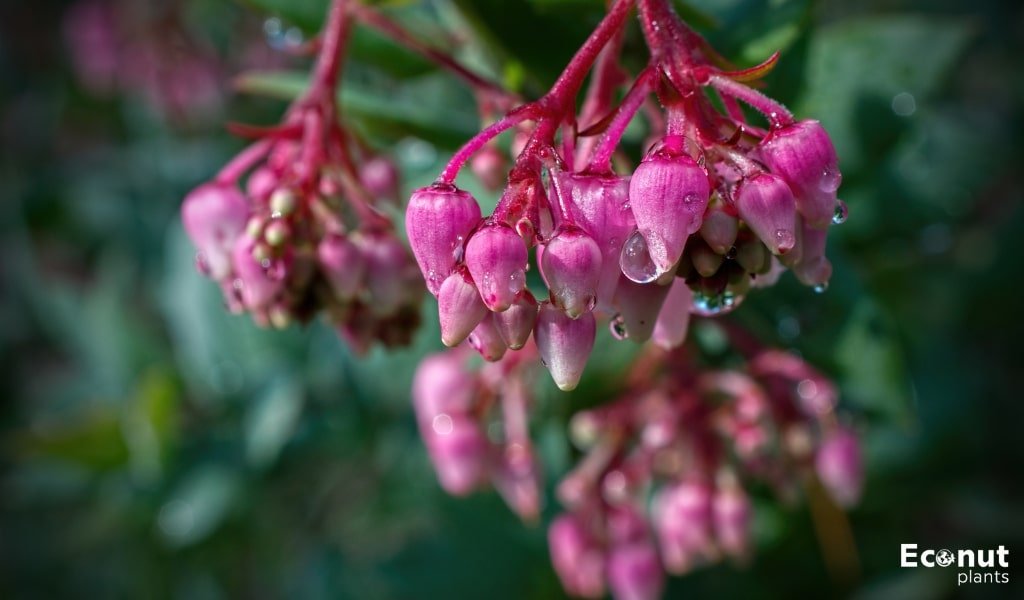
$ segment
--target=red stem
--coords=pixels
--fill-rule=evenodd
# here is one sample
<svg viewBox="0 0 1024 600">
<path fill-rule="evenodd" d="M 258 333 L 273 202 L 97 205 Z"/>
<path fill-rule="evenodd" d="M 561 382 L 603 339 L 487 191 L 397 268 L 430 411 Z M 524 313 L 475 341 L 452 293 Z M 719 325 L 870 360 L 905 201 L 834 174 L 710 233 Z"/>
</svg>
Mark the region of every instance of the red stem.
<svg viewBox="0 0 1024 600">
<path fill-rule="evenodd" d="M 611 159 L 625 131 L 635 115 L 644 103 L 651 91 L 654 71 L 649 68 L 643 71 L 637 78 L 632 88 L 627 93 L 594 151 L 589 165 L 588 170 L 597 173 L 611 172 Z"/>
<path fill-rule="evenodd" d="M 712 75 L 709 80 L 709 84 L 722 94 L 741 100 L 763 114 L 773 126 L 784 126 L 792 123 L 794 119 L 793 115 L 786 107 L 769 97 L 756 90 L 722 75 Z"/>
<path fill-rule="evenodd" d="M 308 97 L 312 99 L 320 99 L 325 95 L 330 98 L 332 107 L 334 91 L 340 76 L 344 48 L 350 26 L 350 21 L 347 17 L 348 13 L 348 0 L 332 0 L 325 27 L 322 36 L 322 43 L 313 73 L 312 82 Z"/>
</svg>

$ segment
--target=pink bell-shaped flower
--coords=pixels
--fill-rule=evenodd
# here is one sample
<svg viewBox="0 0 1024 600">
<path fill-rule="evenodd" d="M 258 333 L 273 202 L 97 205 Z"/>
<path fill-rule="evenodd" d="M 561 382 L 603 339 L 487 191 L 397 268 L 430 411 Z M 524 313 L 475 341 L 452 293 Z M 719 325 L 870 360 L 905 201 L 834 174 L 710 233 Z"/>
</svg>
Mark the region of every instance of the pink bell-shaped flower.
<svg viewBox="0 0 1024 600">
<path fill-rule="evenodd" d="M 493 317 L 496 326 L 503 339 L 510 349 L 517 350 L 523 348 L 529 339 L 535 326 L 539 307 L 537 301 L 529 290 L 524 289 L 509 308 L 505 311 L 500 313 L 494 313 Z M 484 306 L 481 300 L 480 307 Z"/>
<path fill-rule="evenodd" d="M 575 596 L 587 598 L 601 598 L 605 592 L 605 558 L 601 547 L 578 516 L 571 514 L 562 514 L 553 520 L 548 531 L 548 542 L 552 563 L 565 591 Z"/>
<path fill-rule="evenodd" d="M 341 300 L 352 300 L 363 284 L 366 271 L 366 261 L 360 249 L 343 235 L 335 234 L 327 234 L 319 243 L 317 247 L 317 261 L 323 274 L 335 296 Z"/>
<path fill-rule="evenodd" d="M 256 242 L 244 234 L 237 239 L 232 258 L 233 271 L 236 277 L 234 284 L 240 295 L 243 305 L 250 310 L 258 310 L 267 308 L 283 289 L 283 279 L 274 271 L 274 267 L 269 260 L 263 261 L 257 260 L 253 255 Z"/>
<path fill-rule="evenodd" d="M 796 246 L 798 223 L 796 205 L 791 189 L 781 177 L 767 173 L 761 173 L 744 180 L 736 195 L 735 205 L 740 217 L 775 255 L 784 255 Z"/>
<path fill-rule="evenodd" d="M 354 242 L 361 250 L 364 256 L 366 265 L 366 283 L 369 297 L 373 299 L 369 306 L 372 313 L 378 316 L 390 316 L 409 300 L 414 288 L 416 270 L 404 245 L 391 233 L 369 233 L 352 237 Z"/>
<path fill-rule="evenodd" d="M 673 155 L 663 150 L 648 155 L 635 170 L 630 181 L 629 198 L 638 229 L 644 240 L 646 253 L 653 264 L 653 272 L 637 268 L 629 261 L 625 247 L 621 265 L 624 273 L 633 280 L 643 284 L 652 281 L 672 269 L 682 254 L 688 236 L 700 228 L 710 193 L 707 173 L 691 158 L 684 154 Z"/>
<path fill-rule="evenodd" d="M 553 173 L 553 185 L 574 222 L 596 242 L 602 253 L 601 273 L 596 292 L 599 308 L 609 312 L 620 275 L 619 258 L 623 245 L 636 225 L 629 201 L 629 177 L 586 175 L 564 171 Z"/>
<path fill-rule="evenodd" d="M 572 318 L 577 318 L 592 309 L 596 303 L 597 287 L 601 276 L 602 254 L 596 242 L 579 227 L 561 227 L 544 247 L 541 259 L 543 273 L 550 291 L 552 303 Z"/>
<path fill-rule="evenodd" d="M 435 295 L 456 264 L 462 257 L 465 242 L 481 218 L 480 208 L 475 199 L 468 193 L 453 186 L 436 185 L 416 190 L 411 196 L 406 211 L 406 231 L 414 255 L 430 292 Z"/>
<path fill-rule="evenodd" d="M 214 279 L 222 279 L 228 276 L 231 270 L 232 253 L 238 239 L 244 230 L 249 216 L 249 206 L 241 191 L 234 186 L 207 182 L 190 192 L 183 202 L 182 217 L 185 229 L 199 253 L 198 262 L 207 275 Z"/>
<path fill-rule="evenodd" d="M 491 311 L 501 312 L 509 308 L 519 294 L 525 287 L 525 270 L 527 266 L 527 249 L 521 237 L 509 226 L 497 223 L 492 223 L 477 230 L 469 240 L 466 246 L 465 262 L 485 304 Z"/>
<path fill-rule="evenodd" d="M 738 484 L 732 483 L 722 487 L 715 493 L 712 505 L 712 513 L 715 535 L 720 549 L 725 553 L 733 557 L 742 558 L 748 554 L 750 543 L 750 529 L 752 512 L 749 499 Z"/>
<path fill-rule="evenodd" d="M 844 507 L 851 507 L 859 501 L 863 490 L 864 476 L 863 462 L 859 440 L 853 432 L 841 426 L 827 435 L 817 453 L 815 463 L 817 474 L 823 485 L 837 503 Z"/>
<path fill-rule="evenodd" d="M 507 350 L 507 346 L 502 337 L 495 324 L 491 314 L 486 314 L 480 322 L 469 335 L 468 340 L 469 344 L 478 352 L 485 361 L 491 362 L 495 362 L 501 359 Z"/>
<path fill-rule="evenodd" d="M 658 285 L 657 283 L 643 284 L 636 283 L 622 276 L 615 297 L 615 303 L 618 313 L 612 322 L 612 330 L 616 337 L 629 339 L 638 343 L 642 343 L 650 339 L 653 333 L 663 305 L 670 290 L 670 285 Z"/>
<path fill-rule="evenodd" d="M 685 341 L 690 320 L 690 310 L 693 300 L 693 294 L 688 285 L 680 278 L 676 278 L 670 285 L 669 291 L 659 312 L 652 335 L 652 339 L 656 345 L 665 350 L 670 350 L 681 346 Z"/>
<path fill-rule="evenodd" d="M 613 545 L 608 554 L 608 583 L 615 600 L 657 600 L 661 597 L 664 585 L 665 576 L 654 545 L 646 539 Z"/>
<path fill-rule="evenodd" d="M 487 310 L 467 270 L 463 267 L 459 267 L 446 278 L 437 294 L 441 335 L 442 342 L 447 346 L 454 347 L 463 341 L 488 314 Z"/>
<path fill-rule="evenodd" d="M 827 228 L 832 221 L 837 205 L 836 193 L 841 182 L 836 151 L 827 133 L 818 121 L 803 120 L 772 131 L 760 144 L 760 153 L 762 161 L 773 173 L 782 177 L 794 191 L 797 209 L 811 227 L 820 229 Z"/>
<path fill-rule="evenodd" d="M 712 553 L 714 546 L 712 534 L 712 499 L 710 487 L 703 482 L 681 482 L 659 491 L 652 506 L 652 519 L 659 542 L 662 558 L 668 571 L 675 574 L 682 574 L 689 570 Z"/>
<path fill-rule="evenodd" d="M 542 362 L 546 366 L 557 386 L 564 391 L 570 391 L 577 386 L 594 345 L 596 330 L 596 322 L 592 313 L 586 313 L 577 319 L 573 319 L 547 301 L 541 304 L 534 334 Z"/>
<path fill-rule="evenodd" d="M 441 413 L 433 419 L 430 427 L 424 434 L 424 439 L 441 486 L 450 494 L 460 496 L 470 493 L 482 482 L 486 473 L 488 450 L 488 443 L 477 423 L 464 415 Z"/>
<path fill-rule="evenodd" d="M 441 414 L 453 415 L 464 415 L 470 411 L 474 396 L 474 377 L 466 370 L 464 354 L 458 351 L 449 351 L 428 356 L 421 361 L 414 376 L 412 388 L 413 405 L 419 426 L 425 433 L 432 427 L 434 419 Z"/>
</svg>

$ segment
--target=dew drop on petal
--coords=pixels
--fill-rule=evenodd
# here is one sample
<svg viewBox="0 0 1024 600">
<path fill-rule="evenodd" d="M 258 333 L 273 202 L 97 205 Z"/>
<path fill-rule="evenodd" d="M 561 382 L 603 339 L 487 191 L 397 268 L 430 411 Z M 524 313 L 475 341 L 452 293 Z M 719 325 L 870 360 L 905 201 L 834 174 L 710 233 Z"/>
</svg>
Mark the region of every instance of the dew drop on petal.
<svg viewBox="0 0 1024 600">
<path fill-rule="evenodd" d="M 616 314 L 611 320 L 609 326 L 610 331 L 613 337 L 618 340 L 624 340 L 628 338 L 628 332 L 625 325 L 625 320 L 621 314 Z"/>
<path fill-rule="evenodd" d="M 525 288 L 526 282 L 526 278 L 525 271 L 520 270 L 511 274 L 509 280 L 509 291 L 514 294 L 517 294 Z"/>
<path fill-rule="evenodd" d="M 648 252 L 646 240 L 639 230 L 635 230 L 624 244 L 620 256 L 620 267 L 624 275 L 634 282 L 643 284 L 653 282 L 659 275 L 658 270 Z"/>
<path fill-rule="evenodd" d="M 813 288 L 814 292 L 820 294 L 824 293 L 828 289 L 828 285 L 827 281 L 822 283 L 816 284 Z"/>
<path fill-rule="evenodd" d="M 447 435 L 451 433 L 453 429 L 453 422 L 451 417 L 448 414 L 442 413 L 435 416 L 432 422 L 432 428 L 434 432 L 440 435 Z"/>
<path fill-rule="evenodd" d="M 774 232 L 775 241 L 774 239 L 775 245 L 779 248 L 780 252 L 785 252 L 795 247 L 796 239 L 793 231 L 785 229 L 779 229 Z"/>
<path fill-rule="evenodd" d="M 726 290 L 718 294 L 711 295 L 698 291 L 694 291 L 692 303 L 692 312 L 700 316 L 709 317 L 727 314 L 739 306 L 744 297 L 738 295 L 728 290 Z"/>
<path fill-rule="evenodd" d="M 845 222 L 848 217 L 848 208 L 845 202 L 841 200 L 837 200 L 832 220 L 833 224 L 839 225 Z"/>
<path fill-rule="evenodd" d="M 837 191 L 841 183 L 841 174 L 835 167 L 827 167 L 823 169 L 821 178 L 819 184 L 820 191 L 827 193 L 833 193 Z"/>
</svg>

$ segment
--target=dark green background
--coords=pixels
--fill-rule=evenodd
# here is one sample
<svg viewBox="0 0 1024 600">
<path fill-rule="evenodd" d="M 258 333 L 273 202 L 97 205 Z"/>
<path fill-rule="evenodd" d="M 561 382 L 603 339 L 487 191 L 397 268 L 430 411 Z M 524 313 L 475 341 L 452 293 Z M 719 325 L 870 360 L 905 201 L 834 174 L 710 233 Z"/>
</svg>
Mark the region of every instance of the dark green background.
<svg viewBox="0 0 1024 600">
<path fill-rule="evenodd" d="M 271 124 L 303 83 L 304 61 L 292 60 L 292 75 L 248 75 L 219 115 L 167 120 L 132 93 L 96 99 L 75 82 L 59 25 L 68 2 L 39 0 L 0 7 L 0 291 L 0 592 L 4 597 L 531 598 L 562 596 L 548 563 L 543 529 L 523 527 L 491 492 L 454 500 L 439 491 L 417 435 L 406 392 L 418 357 L 438 347 L 436 325 L 425 326 L 412 350 L 355 359 L 322 323 L 281 332 L 263 331 L 223 311 L 216 286 L 198 276 L 176 212 L 181 198 L 241 146 L 222 131 L 225 119 Z M 869 471 L 866 497 L 850 515 L 861 569 L 853 579 L 829 576 L 808 510 L 757 495 L 757 559 L 746 568 L 723 565 L 670 581 L 670 596 L 925 598 L 1020 596 L 1024 557 L 1022 360 L 1022 122 L 1024 11 L 1018 1 L 695 0 L 682 7 L 714 44 L 739 64 L 753 64 L 779 48 L 784 55 L 768 89 L 802 116 L 819 117 L 834 135 L 852 217 L 829 238 L 836 274 L 829 292 L 819 297 L 786 277 L 780 285 L 751 297 L 736 318 L 768 342 L 798 350 L 841 383 L 844 409 L 865 436 Z M 402 163 L 406 190 L 430 180 L 447 153 L 477 127 L 472 97 L 460 83 L 371 33 L 356 35 L 341 100 L 353 124 Z M 390 2 L 389 9 L 441 46 L 454 29 L 467 39 L 459 56 L 530 97 L 542 92 L 600 16 L 601 0 L 456 0 L 436 3 Z M 227 58 L 240 31 L 256 36 L 268 10 L 309 31 L 317 29 L 324 0 L 251 0 L 246 7 L 222 0 L 179 2 L 190 34 Z M 572 461 L 563 431 L 572 408 L 601 400 L 631 347 L 604 337 L 584 385 L 570 397 L 543 390 L 533 427 L 545 460 L 550 484 Z M 955 548 L 1010 546 L 1011 585 L 956 588 L 951 570 L 898 568 L 899 543 Z M 713 327 L 701 326 L 695 336 L 709 357 L 718 354 Z M 892 98 L 912 93 L 917 109 L 907 117 L 893 113 Z M 636 30 L 626 40 L 629 65 L 645 60 Z"/>
</svg>

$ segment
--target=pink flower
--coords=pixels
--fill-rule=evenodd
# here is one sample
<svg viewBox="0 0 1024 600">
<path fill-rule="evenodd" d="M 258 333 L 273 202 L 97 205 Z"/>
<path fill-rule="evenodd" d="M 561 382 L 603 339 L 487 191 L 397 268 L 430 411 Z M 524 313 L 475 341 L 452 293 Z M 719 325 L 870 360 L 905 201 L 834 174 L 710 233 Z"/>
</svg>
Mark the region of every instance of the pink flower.
<svg viewBox="0 0 1024 600">
<path fill-rule="evenodd" d="M 240 190 L 233 186 L 214 183 L 207 183 L 198 187 L 187 195 L 181 209 L 185 229 L 199 253 L 198 261 L 206 273 L 213 279 L 223 279 L 231 272 L 231 257 L 236 241 L 244 230 L 250 213 L 249 206 Z"/>
<path fill-rule="evenodd" d="M 828 135 L 819 122 L 812 120 L 803 120 L 772 131 L 759 146 L 761 159 L 771 171 L 786 180 L 796 194 L 796 204 L 800 213 L 811 227 L 819 229 L 827 228 L 831 224 L 837 204 L 836 193 L 841 181 L 836 152 Z"/>
<path fill-rule="evenodd" d="M 592 313 L 587 313 L 574 320 L 548 302 L 541 303 L 534 334 L 542 362 L 547 368 L 558 387 L 564 391 L 570 391 L 577 386 L 594 344 L 596 332 L 596 323 Z"/>
<path fill-rule="evenodd" d="M 572 514 L 561 514 L 551 524 L 548 531 L 548 540 L 552 563 L 561 582 L 566 591 L 573 595 L 586 598 L 601 598 L 605 592 L 604 570 L 605 560 L 602 549 L 578 517 Z"/>
<path fill-rule="evenodd" d="M 450 186 L 433 186 L 416 190 L 412 195 L 406 209 L 406 230 L 413 252 L 430 292 L 436 296 L 441 285 L 461 258 L 466 241 L 481 219 L 480 209 L 475 199 L 466 192 Z"/>
<path fill-rule="evenodd" d="M 762 173 L 752 176 L 741 183 L 736 198 L 736 207 L 740 217 L 757 235 L 772 252 L 777 255 L 785 254 L 795 246 L 798 226 L 796 207 L 792 191 L 783 179 L 772 174 Z"/>
<path fill-rule="evenodd" d="M 860 444 L 855 434 L 847 428 L 839 427 L 827 435 L 818 451 L 815 461 L 815 465 L 818 476 L 824 486 L 838 504 L 844 507 L 850 507 L 857 504 L 861 496 L 864 482 L 864 472 Z"/>
<path fill-rule="evenodd" d="M 601 276 L 602 254 L 596 242 L 578 227 L 561 227 L 545 246 L 541 261 L 543 273 L 551 294 L 551 300 L 554 305 L 565 312 L 571 318 L 576 318 L 589 311 L 595 306 L 597 299 L 597 288 Z"/>
<path fill-rule="evenodd" d="M 491 311 L 500 312 L 508 309 L 525 286 L 525 272 L 527 265 L 527 249 L 521 237 L 508 225 L 492 223 L 478 229 L 470 238 L 466 246 L 465 263 L 469 270 L 485 304 Z"/>
</svg>

